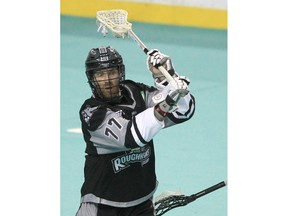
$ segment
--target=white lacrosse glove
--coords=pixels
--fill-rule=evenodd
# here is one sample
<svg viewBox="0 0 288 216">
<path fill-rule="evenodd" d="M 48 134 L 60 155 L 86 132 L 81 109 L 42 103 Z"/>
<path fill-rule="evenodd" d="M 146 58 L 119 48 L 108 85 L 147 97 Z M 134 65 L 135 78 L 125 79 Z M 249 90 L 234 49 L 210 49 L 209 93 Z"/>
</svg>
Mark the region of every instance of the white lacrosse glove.
<svg viewBox="0 0 288 216">
<path fill-rule="evenodd" d="M 168 113 L 174 112 L 178 109 L 177 104 L 180 98 L 183 97 L 189 93 L 187 81 L 176 76 L 174 79 L 174 84 L 172 80 L 160 93 L 159 93 L 152 98 L 154 103 L 158 103 L 155 106 L 154 110 L 154 114 L 156 118 L 160 121 L 162 121 Z"/>
<path fill-rule="evenodd" d="M 154 78 L 154 83 L 155 87 L 159 90 L 163 90 L 168 84 L 168 82 L 166 78 L 165 79 L 165 76 L 163 80 L 159 80 L 159 78 Z M 181 76 L 176 72 L 175 71 L 174 78 L 174 79 L 177 78 L 186 82 L 187 86 L 188 84 L 189 86 L 190 82 L 189 78 L 185 76 Z"/>
<path fill-rule="evenodd" d="M 187 85 L 188 87 L 190 83 L 191 83 L 189 78 L 185 76 L 181 76 L 177 74 L 177 78 L 180 80 L 184 81 Z"/>
<path fill-rule="evenodd" d="M 158 51 L 158 49 L 151 49 L 147 54 L 147 68 L 152 72 L 153 78 L 157 78 L 164 77 L 163 79 L 165 78 L 161 72 L 158 68 L 159 66 L 163 66 L 169 73 L 172 76 L 174 76 L 175 72 L 172 62 L 170 57 Z M 160 81 L 162 81 L 161 79 Z"/>
</svg>

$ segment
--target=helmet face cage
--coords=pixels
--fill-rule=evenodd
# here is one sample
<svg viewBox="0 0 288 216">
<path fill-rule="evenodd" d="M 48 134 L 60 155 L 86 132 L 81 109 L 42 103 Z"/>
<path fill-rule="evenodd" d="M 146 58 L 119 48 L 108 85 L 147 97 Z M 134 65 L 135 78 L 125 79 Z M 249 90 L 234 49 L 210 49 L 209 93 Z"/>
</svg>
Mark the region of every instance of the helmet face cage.
<svg viewBox="0 0 288 216">
<path fill-rule="evenodd" d="M 108 47 L 92 48 L 89 53 L 85 62 L 86 70 L 86 75 L 88 79 L 88 82 L 93 92 L 94 96 L 97 96 L 106 101 L 112 101 L 120 97 L 121 97 L 120 87 L 121 83 L 125 80 L 125 67 L 123 63 L 123 60 L 120 54 L 116 50 L 109 46 Z M 100 71 L 109 71 L 114 70 L 111 68 L 117 68 L 119 76 L 111 78 L 109 74 L 107 77 L 108 78 L 106 81 L 111 87 L 114 82 L 114 88 L 120 89 L 117 95 L 111 93 L 107 95 L 107 90 L 105 90 L 105 95 L 103 90 L 99 81 L 95 80 L 94 75 L 97 77 L 96 73 L 100 73 Z"/>
</svg>

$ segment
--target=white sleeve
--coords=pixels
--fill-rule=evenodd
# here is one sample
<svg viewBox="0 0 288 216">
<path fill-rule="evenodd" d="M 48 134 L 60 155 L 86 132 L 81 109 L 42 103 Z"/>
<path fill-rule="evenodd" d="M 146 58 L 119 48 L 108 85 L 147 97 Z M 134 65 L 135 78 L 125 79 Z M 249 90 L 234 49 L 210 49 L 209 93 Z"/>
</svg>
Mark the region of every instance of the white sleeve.
<svg viewBox="0 0 288 216">
<path fill-rule="evenodd" d="M 132 134 L 134 139 L 139 146 L 143 146 L 153 138 L 164 126 L 164 122 L 158 121 L 154 115 L 154 107 L 151 107 L 140 113 L 135 116 L 135 121 L 133 121 L 131 129 Z"/>
<path fill-rule="evenodd" d="M 173 115 L 178 118 L 188 118 L 193 114 L 194 110 L 194 105 L 193 100 L 189 94 L 188 94 L 184 97 L 180 98 L 180 99 L 177 104 L 178 110 L 177 108 L 176 112 L 173 112 Z M 177 113 L 182 114 L 182 116 L 178 115 L 177 114 Z"/>
<path fill-rule="evenodd" d="M 190 119 L 194 115 L 195 107 L 195 103 L 194 98 L 192 95 L 188 94 L 187 95 L 180 99 L 177 104 L 178 109 L 167 116 L 168 117 L 164 119 L 165 127 L 166 128 L 172 126 L 176 124 L 182 123 Z"/>
</svg>

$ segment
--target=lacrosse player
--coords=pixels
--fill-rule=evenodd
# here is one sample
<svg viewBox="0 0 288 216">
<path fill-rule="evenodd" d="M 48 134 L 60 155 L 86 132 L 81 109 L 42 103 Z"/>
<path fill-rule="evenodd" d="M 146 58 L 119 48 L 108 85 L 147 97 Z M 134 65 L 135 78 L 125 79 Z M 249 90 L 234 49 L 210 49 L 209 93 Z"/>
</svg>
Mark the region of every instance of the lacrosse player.
<svg viewBox="0 0 288 216">
<path fill-rule="evenodd" d="M 121 55 L 111 46 L 92 48 L 89 52 L 85 63 L 86 69 L 86 75 L 93 94 L 83 104 L 79 112 L 82 126 L 83 137 L 86 143 L 84 175 L 85 179 L 81 189 L 81 204 L 75 216 L 147 216 L 155 216 L 152 199 L 158 183 L 155 172 L 155 162 L 153 138 L 162 129 L 187 121 L 193 116 L 195 108 L 195 101 L 188 88 L 189 82 L 188 78 L 183 77 L 176 73 L 169 57 L 161 53 L 156 49 L 149 51 L 147 57 L 147 65 L 152 74 L 155 83 L 154 87 L 130 80 L 125 80 L 125 67 Z M 172 75 L 173 79 L 169 83 L 158 69 L 161 65 Z"/>
</svg>

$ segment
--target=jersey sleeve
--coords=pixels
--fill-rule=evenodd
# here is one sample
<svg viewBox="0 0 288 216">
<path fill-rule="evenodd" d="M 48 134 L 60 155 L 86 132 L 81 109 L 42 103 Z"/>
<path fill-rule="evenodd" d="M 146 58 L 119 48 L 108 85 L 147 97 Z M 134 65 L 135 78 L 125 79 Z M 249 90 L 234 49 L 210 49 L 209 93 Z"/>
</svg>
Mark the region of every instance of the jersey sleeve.
<svg viewBox="0 0 288 216">
<path fill-rule="evenodd" d="M 187 94 L 186 96 L 181 98 L 178 102 L 178 108 L 176 111 L 167 114 L 167 118 L 164 119 L 165 125 L 165 127 L 169 127 L 173 125 L 182 123 L 190 119 L 194 115 L 195 109 L 195 99 L 192 94 Z"/>
</svg>

